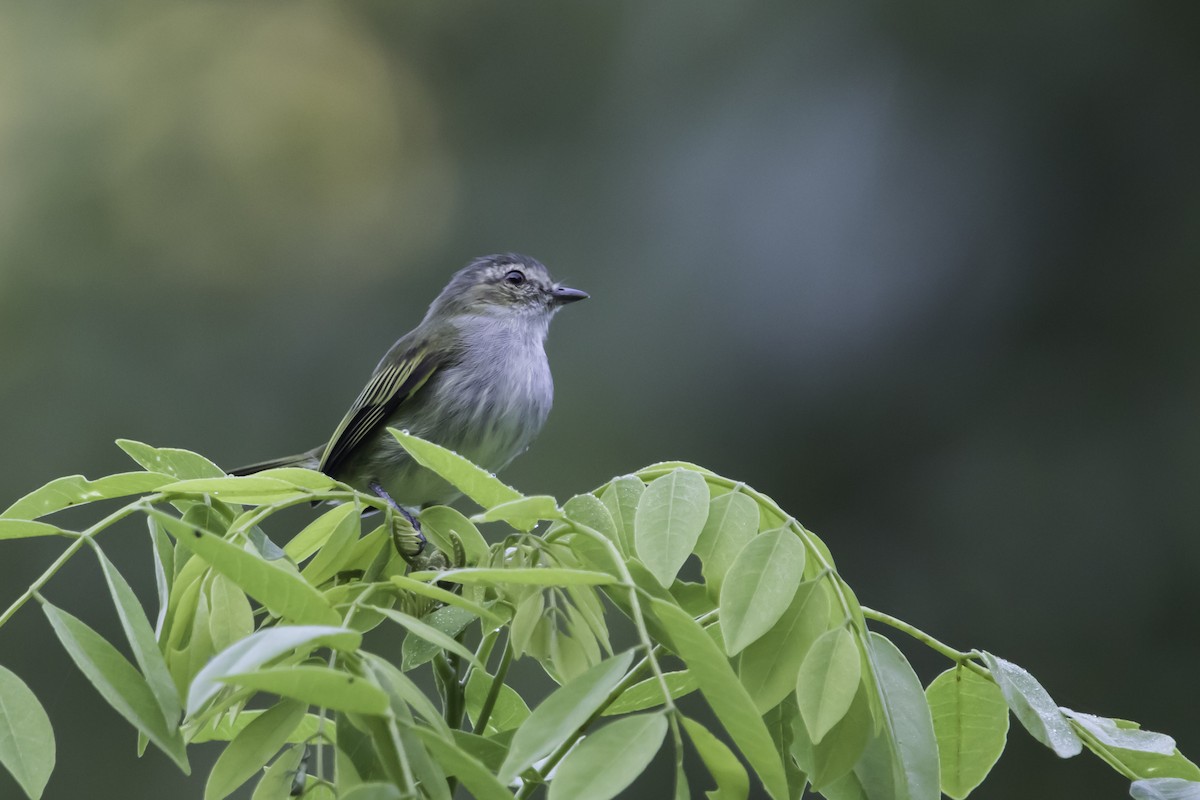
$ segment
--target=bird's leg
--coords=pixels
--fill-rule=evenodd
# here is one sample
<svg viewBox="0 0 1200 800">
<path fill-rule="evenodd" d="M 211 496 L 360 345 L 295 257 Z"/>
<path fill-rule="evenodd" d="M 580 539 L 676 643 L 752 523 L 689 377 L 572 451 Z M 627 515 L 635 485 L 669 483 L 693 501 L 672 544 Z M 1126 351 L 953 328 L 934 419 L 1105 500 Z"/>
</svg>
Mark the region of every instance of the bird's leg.
<svg viewBox="0 0 1200 800">
<path fill-rule="evenodd" d="M 398 547 L 402 555 L 407 559 L 416 558 L 424 551 L 427 541 L 422 531 L 419 520 L 405 508 L 396 502 L 378 482 L 371 482 L 368 487 L 379 497 L 387 502 L 392 508 L 400 513 L 413 529 L 417 540 L 417 548 L 415 553 L 410 554 Z"/>
</svg>

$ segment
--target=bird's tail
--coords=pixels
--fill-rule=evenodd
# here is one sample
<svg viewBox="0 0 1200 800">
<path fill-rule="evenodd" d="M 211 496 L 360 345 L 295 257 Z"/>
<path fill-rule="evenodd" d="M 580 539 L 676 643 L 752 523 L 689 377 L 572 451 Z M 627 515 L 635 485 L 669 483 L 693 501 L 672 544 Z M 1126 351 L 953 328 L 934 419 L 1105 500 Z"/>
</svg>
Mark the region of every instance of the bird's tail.
<svg viewBox="0 0 1200 800">
<path fill-rule="evenodd" d="M 239 467 L 229 471 L 228 475 L 245 476 L 271 469 L 293 467 L 312 469 L 317 469 L 319 462 L 319 454 L 310 451 L 304 453 L 255 463 Z"/>
</svg>

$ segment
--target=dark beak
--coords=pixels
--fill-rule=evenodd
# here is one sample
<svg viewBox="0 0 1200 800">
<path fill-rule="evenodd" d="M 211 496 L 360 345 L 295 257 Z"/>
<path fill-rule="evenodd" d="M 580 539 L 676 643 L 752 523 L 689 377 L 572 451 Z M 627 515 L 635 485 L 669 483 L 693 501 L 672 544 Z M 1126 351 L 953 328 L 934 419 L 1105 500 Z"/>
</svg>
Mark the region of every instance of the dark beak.
<svg viewBox="0 0 1200 800">
<path fill-rule="evenodd" d="M 589 298 L 589 294 L 583 291 L 563 286 L 555 286 L 552 291 L 552 296 L 557 304 L 562 305 Z"/>
</svg>

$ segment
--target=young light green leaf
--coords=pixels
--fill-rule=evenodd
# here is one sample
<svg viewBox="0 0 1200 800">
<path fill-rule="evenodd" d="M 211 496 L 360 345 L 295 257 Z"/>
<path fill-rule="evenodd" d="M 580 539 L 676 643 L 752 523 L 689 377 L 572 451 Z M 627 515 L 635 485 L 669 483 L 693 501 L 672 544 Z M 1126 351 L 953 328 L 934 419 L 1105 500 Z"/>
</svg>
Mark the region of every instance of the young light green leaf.
<svg viewBox="0 0 1200 800">
<path fill-rule="evenodd" d="M 415 580 L 442 581 L 464 584 L 484 584 L 503 583 L 544 586 L 595 585 L 613 584 L 618 582 L 615 577 L 604 573 L 587 570 L 549 567 L 535 567 L 517 568 L 468 568 L 451 570 L 443 572 L 427 571 L 412 572 L 409 576 Z"/>
<path fill-rule="evenodd" d="M 1136 800 L 1200 800 L 1200 783 L 1178 778 L 1155 778 L 1134 781 L 1131 786 L 1130 795 Z"/>
<path fill-rule="evenodd" d="M 800 712 L 813 744 L 819 744 L 824 736 L 847 712 L 860 684 L 862 658 L 856 639 L 845 626 L 825 632 L 812 644 L 799 669 L 796 684 L 796 694 Z"/>
<path fill-rule="evenodd" d="M 552 692 L 517 730 L 498 776 L 503 783 L 509 783 L 538 759 L 548 754 L 589 718 L 626 673 L 632 661 L 634 651 L 626 651 L 602 662 Z"/>
<path fill-rule="evenodd" d="M 1061 758 L 1068 758 L 1081 753 L 1083 743 L 1047 692 L 1031 674 L 1017 665 L 985 652 L 982 657 L 1004 695 L 1009 707 L 1032 736 L 1050 748 Z"/>
<path fill-rule="evenodd" d="M 162 712 L 168 733 L 174 734 L 178 727 L 182 711 L 182 704 L 177 690 L 160 650 L 153 630 L 133 590 L 98 546 L 95 551 L 123 628 L 137 663 Z"/>
<path fill-rule="evenodd" d="M 1101 744 L 1107 747 L 1168 756 L 1175 752 L 1176 744 L 1173 738 L 1164 734 L 1141 730 L 1137 728 L 1120 727 L 1116 720 L 1075 711 L 1064 707 L 1060 709 L 1069 719 L 1075 730 L 1083 730 Z"/>
<path fill-rule="evenodd" d="M 105 700 L 120 714 L 173 760 L 185 774 L 191 773 L 185 748 L 180 732 L 169 730 L 153 691 L 136 669 L 107 641 L 82 621 L 44 600 L 42 608 L 56 634 L 72 659 Z"/>
<path fill-rule="evenodd" d="M 548 800 L 609 800 L 616 797 L 634 781 L 649 765 L 661 747 L 668 728 L 667 718 L 660 713 L 628 717 L 612 723 L 588 735 L 565 757 L 556 770 L 550 783 Z"/>
<path fill-rule="evenodd" d="M 452 641 L 471 623 L 478 619 L 477 615 L 465 609 L 455 606 L 446 606 L 435 609 L 420 620 Z M 401 668 L 405 671 L 409 671 L 433 659 L 443 647 L 416 634 L 405 637 L 402 646 L 402 659 Z"/>
<path fill-rule="evenodd" d="M 496 777 L 493 771 L 483 764 L 473 755 L 467 752 L 456 742 L 451 742 L 438 736 L 426 728 L 417 727 L 412 729 L 426 746 L 433 757 L 448 774 L 456 777 L 476 800 L 511 800 L 513 794 Z"/>
<path fill-rule="evenodd" d="M 151 508 L 147 513 L 153 515 L 175 534 L 178 542 L 209 563 L 214 569 L 230 578 L 250 596 L 265 606 L 274 614 L 286 620 L 323 625 L 337 625 L 341 618 L 329 604 L 323 595 L 290 568 L 277 562 L 268 562 L 261 557 L 215 535 L 193 528 L 181 531 L 182 523 L 177 518 Z"/>
<path fill-rule="evenodd" d="M 760 518 L 757 503 L 748 496 L 737 491 L 724 494 L 711 501 L 709 513 L 694 550 L 701 560 L 705 583 L 712 597 L 718 598 L 726 574 L 738 553 L 758 532 Z"/>
<path fill-rule="evenodd" d="M 222 714 L 207 721 L 201 726 L 185 730 L 185 738 L 188 744 L 198 744 L 211 741 L 220 742 L 230 742 L 250 724 L 266 711 L 261 709 L 243 709 L 235 714 Z M 287 743 L 294 744 L 312 740 L 321 730 L 323 735 L 335 740 L 334 731 L 329 725 L 327 718 L 323 720 L 314 713 L 308 713 L 287 739 Z"/>
<path fill-rule="evenodd" d="M 680 720 L 702 760 L 717 784 L 717 791 L 706 793 L 710 800 L 744 800 L 749 796 L 750 782 L 745 769 L 732 751 L 719 739 L 701 724 L 681 715 Z"/>
<path fill-rule="evenodd" d="M 232 645 L 212 658 L 194 678 L 188 692 L 186 707 L 187 715 L 191 718 L 221 690 L 223 678 L 229 675 L 249 672 L 284 654 L 299 650 L 306 653 L 320 646 L 350 652 L 357 650 L 362 640 L 362 633 L 346 628 L 329 626 L 281 626 L 261 630 Z"/>
<path fill-rule="evenodd" d="M 360 677 L 340 670 L 314 665 L 293 665 L 284 667 L 264 668 L 251 672 L 228 675 L 220 678 L 221 682 L 292 698 L 311 704 L 345 712 L 378 715 L 385 713 L 389 705 L 388 696 L 381 688 Z"/>
<path fill-rule="evenodd" d="M 491 507 L 485 511 L 472 517 L 471 521 L 475 523 L 484 523 L 500 521 L 506 522 L 517 530 L 526 531 L 532 530 L 542 520 L 559 520 L 563 518 L 562 512 L 557 506 L 555 498 L 547 495 L 536 495 L 523 497 Z"/>
<path fill-rule="evenodd" d="M 306 715 L 307 703 L 285 699 L 260 714 L 235 737 L 220 755 L 211 770 L 205 787 L 204 800 L 222 800 L 251 778 L 287 743 Z"/>
<path fill-rule="evenodd" d="M 486 562 L 490 554 L 490 547 L 476 526 L 460 512 L 451 507 L 434 505 L 421 511 L 419 518 L 424 533 L 437 548 L 448 554 L 455 553 L 454 538 L 461 542 L 468 566 Z"/>
<path fill-rule="evenodd" d="M 664 702 L 661 684 L 657 677 L 651 677 L 629 687 L 609 706 L 601 713 L 605 716 L 621 715 L 659 706 Z M 698 688 L 695 678 L 686 670 L 663 673 L 663 678 L 667 684 L 672 698 L 677 699 L 690 693 Z"/>
<path fill-rule="evenodd" d="M 941 791 L 955 800 L 963 800 L 982 782 L 997 761 L 1005 746 L 1008 727 L 1008 709 L 1001 691 L 994 682 L 958 664 L 935 677 L 926 689 L 926 697 L 930 707 L 939 754 Z"/>
<path fill-rule="evenodd" d="M 293 787 L 306 750 L 304 746 L 290 745 L 266 771 L 258 783 L 250 800 L 291 800 Z"/>
<path fill-rule="evenodd" d="M 0 665 L 0 762 L 16 780 L 29 798 L 36 800 L 40 798 L 55 765 L 56 749 L 54 734 L 49 718 L 34 694 L 16 674 Z"/>
<path fill-rule="evenodd" d="M 651 603 L 654 614 L 668 634 L 674 651 L 682 658 L 689 672 L 694 675 L 701 691 L 713 711 L 760 779 L 769 795 L 776 800 L 785 800 L 788 796 L 786 775 L 769 733 L 751 698 L 737 678 L 724 653 L 703 628 L 688 614 L 669 602 L 655 598 Z"/>
<path fill-rule="evenodd" d="M 284 467 L 264 470 L 255 474 L 261 477 L 282 480 L 297 488 L 315 492 L 323 492 L 349 488 L 327 475 L 314 469 L 294 467 Z"/>
<path fill-rule="evenodd" d="M 307 494 L 307 490 L 301 490 L 286 481 L 254 475 L 249 475 L 179 480 L 159 487 L 159 491 L 173 495 L 208 495 L 235 503 L 268 503 L 292 496 Z"/>
<path fill-rule="evenodd" d="M 68 537 L 73 535 L 56 526 L 46 523 L 21 519 L 0 519 L 0 540 L 5 540 L 59 535 Z"/>
<path fill-rule="evenodd" d="M 748 690 L 760 712 L 765 713 L 777 705 L 796 689 L 799 670 L 812 645 L 826 630 L 829 623 L 830 603 L 828 594 L 820 581 L 810 581 L 800 586 L 786 612 L 768 632 L 746 647 L 739 660 L 738 671 L 742 683 Z"/>
<path fill-rule="evenodd" d="M 285 554 L 295 562 L 300 563 L 321 549 L 335 532 L 350 519 L 358 516 L 362 512 L 352 503 L 343 503 L 324 513 L 293 537 L 283 548 Z"/>
<path fill-rule="evenodd" d="M 377 606 L 365 606 L 371 610 L 384 616 L 405 628 L 409 634 L 425 640 L 439 649 L 446 650 L 459 656 L 468 662 L 478 667 L 482 667 L 474 653 L 458 642 L 451 636 L 434 626 L 417 618 L 394 609 Z"/>
<path fill-rule="evenodd" d="M 221 477 L 226 473 L 204 456 L 187 450 L 174 448 L 158 448 L 133 440 L 119 439 L 115 442 L 122 450 L 147 471 L 161 473 L 181 480 L 198 478 Z"/>
<path fill-rule="evenodd" d="M 530 710 L 520 695 L 509 685 L 501 683 L 492 712 L 488 719 L 485 731 L 475 731 L 491 735 L 518 728 L 530 715 Z M 476 726 L 485 701 L 494 681 L 495 677 L 482 670 L 472 670 L 466 686 L 466 707 L 469 719 Z"/>
<path fill-rule="evenodd" d="M 505 484 L 494 476 L 453 451 L 394 428 L 388 428 L 389 432 L 418 463 L 437 474 L 483 508 L 489 508 L 523 498 L 521 493 Z"/>
<path fill-rule="evenodd" d="M 635 517 L 634 534 L 634 548 L 639 558 L 663 587 L 669 587 L 694 547 L 707 518 L 709 497 L 707 485 L 702 476 L 689 470 L 680 469 L 658 478 L 648 486 L 639 501 Z"/>
<path fill-rule="evenodd" d="M 612 516 L 623 554 L 630 555 L 635 552 L 634 544 L 636 520 L 636 511 L 646 487 L 642 480 L 635 476 L 627 475 L 613 480 L 601 493 L 600 499 Z"/>
<path fill-rule="evenodd" d="M 833 787 L 849 774 L 863 753 L 874 728 L 866 687 L 861 685 L 846 715 L 824 736 L 819 744 L 812 743 L 803 720 L 797 712 L 790 720 L 792 736 L 790 750 L 800 768 L 807 773 L 814 789 L 832 797 Z M 857 779 L 851 783 L 858 785 Z"/>
<path fill-rule="evenodd" d="M 720 617 L 728 654 L 735 655 L 770 630 L 787 610 L 803 578 L 805 555 L 804 545 L 792 531 L 781 528 L 758 535 L 742 548 L 730 566 L 720 597 Z"/>
<path fill-rule="evenodd" d="M 151 492 L 171 482 L 171 477 L 154 472 L 132 472 L 106 476 L 95 480 L 90 480 L 81 475 L 67 476 L 55 479 L 19 499 L 0 514 L 0 519 L 32 520 L 69 507 L 107 499 Z"/>
<path fill-rule="evenodd" d="M 407 592 L 431 599 L 442 604 L 456 606 L 486 621 L 489 625 L 496 626 L 505 623 L 505 618 L 488 608 L 484 606 L 464 598 L 460 595 L 429 583 L 415 580 L 408 576 L 402 575 L 392 575 L 389 579 L 401 592 Z"/>
<path fill-rule="evenodd" d="M 869 637 L 878 688 L 884 707 L 885 723 L 881 738 L 886 741 L 891 763 L 890 780 L 904 783 L 894 788 L 896 796 L 916 800 L 937 800 L 940 796 L 938 750 L 929 707 L 919 680 L 903 655 L 887 638 L 872 632 Z M 863 766 L 862 761 L 855 771 L 868 787 L 872 785 L 859 767 Z M 872 755 L 870 744 L 866 756 Z"/>
<path fill-rule="evenodd" d="M 616 524 L 608 507 L 593 494 L 581 494 L 570 498 L 563 506 L 563 511 L 568 520 L 574 523 L 586 526 L 600 533 L 614 543 L 619 551 L 626 555 L 623 550 L 623 543 L 620 538 Z"/>
<path fill-rule="evenodd" d="M 206 583 L 209 609 L 208 632 L 215 651 L 220 651 L 251 634 L 254 630 L 254 617 L 250 603 L 243 591 L 227 577 L 219 573 L 214 572 Z"/>
<path fill-rule="evenodd" d="M 301 576 L 311 585 L 320 586 L 332 578 L 344 568 L 352 555 L 361 532 L 361 511 L 356 503 L 346 503 L 334 510 L 349 509 L 333 520 L 334 524 L 332 530 L 316 554 L 301 572 Z"/>
</svg>

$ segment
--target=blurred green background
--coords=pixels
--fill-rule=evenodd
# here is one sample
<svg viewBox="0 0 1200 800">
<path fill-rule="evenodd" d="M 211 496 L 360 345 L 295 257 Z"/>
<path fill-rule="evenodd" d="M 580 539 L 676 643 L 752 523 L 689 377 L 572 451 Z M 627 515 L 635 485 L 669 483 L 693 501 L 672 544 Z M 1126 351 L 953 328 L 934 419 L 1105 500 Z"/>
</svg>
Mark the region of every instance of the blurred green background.
<svg viewBox="0 0 1200 800">
<path fill-rule="evenodd" d="M 505 477 L 524 490 L 567 496 L 658 459 L 689 459 L 766 491 L 825 539 L 860 598 L 961 647 L 985 647 L 1029 668 L 1065 706 L 1133 719 L 1176 736 L 1184 753 L 1200 757 L 1197 689 L 1200 441 L 1197 296 L 1200 289 L 1200 54 L 1196 3 L 1086 0 L 970 6 L 924 3 L 679 2 L 231 3 L 125 3 L 4 5 L 0 10 L 0 434 L 0 506 L 58 474 L 118 472 L 131 466 L 111 442 L 120 436 L 199 450 L 227 467 L 312 446 L 328 434 L 387 345 L 413 325 L 452 272 L 475 255 L 509 249 L 530 253 L 594 298 L 560 315 L 548 344 L 559 396 L 547 429 Z M 201 797 L 205 753 L 191 782 L 154 751 L 136 763 L 133 732 L 84 683 L 31 605 L 0 634 L 0 661 L 23 676 L 46 704 L 59 736 L 59 766 L 46 797 Z M 1014 728 L 1009 750 L 977 798 L 1125 798 L 1128 784 L 1089 756 L 1062 763 Z M 118 631 L 98 570 L 82 557 L 49 585 L 47 596 L 106 631 Z M 61 542 L 6 542 L 0 572 L 5 603 L 51 561 Z M 153 592 L 145 534 L 133 525 L 105 541 L 140 592 Z M 902 642 L 925 681 L 946 666 Z M 648 777 L 628 796 L 663 797 L 665 784 Z M 0 798 L 18 792 L 3 775 Z"/>
</svg>

